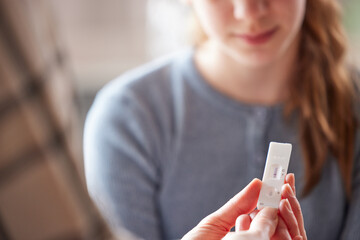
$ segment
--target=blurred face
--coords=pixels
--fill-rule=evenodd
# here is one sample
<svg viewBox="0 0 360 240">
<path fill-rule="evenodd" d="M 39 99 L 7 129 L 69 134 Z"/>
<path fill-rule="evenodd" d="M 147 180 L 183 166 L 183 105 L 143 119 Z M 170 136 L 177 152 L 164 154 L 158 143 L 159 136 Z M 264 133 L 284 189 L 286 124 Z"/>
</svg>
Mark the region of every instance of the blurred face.
<svg viewBox="0 0 360 240">
<path fill-rule="evenodd" d="M 306 0 L 189 0 L 193 7 L 202 26 L 210 41 L 214 42 L 217 50 L 218 50 L 240 63 L 247 66 L 254 66 L 265 65 L 283 56 L 292 51 L 295 52 L 298 47 L 299 34 L 305 13 Z"/>
</svg>

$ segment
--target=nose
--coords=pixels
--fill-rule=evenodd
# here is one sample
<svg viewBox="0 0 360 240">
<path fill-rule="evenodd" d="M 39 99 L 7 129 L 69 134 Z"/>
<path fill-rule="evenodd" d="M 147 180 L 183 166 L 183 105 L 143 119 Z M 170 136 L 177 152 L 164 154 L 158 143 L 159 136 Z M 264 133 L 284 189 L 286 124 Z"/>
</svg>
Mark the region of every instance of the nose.
<svg viewBox="0 0 360 240">
<path fill-rule="evenodd" d="M 269 6 L 269 1 L 273 1 L 271 0 L 233 0 L 233 13 L 235 18 L 238 19 L 255 19 L 259 18 L 264 15 L 267 11 Z"/>
</svg>

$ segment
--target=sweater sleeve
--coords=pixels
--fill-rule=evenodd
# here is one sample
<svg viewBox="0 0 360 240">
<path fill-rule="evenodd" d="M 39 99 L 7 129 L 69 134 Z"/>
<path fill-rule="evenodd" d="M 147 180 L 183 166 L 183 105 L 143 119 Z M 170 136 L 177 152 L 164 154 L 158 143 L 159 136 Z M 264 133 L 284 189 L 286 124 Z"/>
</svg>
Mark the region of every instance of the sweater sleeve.
<svg viewBox="0 0 360 240">
<path fill-rule="evenodd" d="M 159 186 L 159 173 L 156 153 L 158 138 L 155 123 L 151 118 L 150 112 L 136 95 L 129 90 L 123 87 L 119 89 L 110 84 L 98 93 L 94 103 L 89 112 L 86 120 L 84 132 L 84 154 L 86 181 L 91 196 L 111 226 L 115 231 L 124 227 L 139 237 L 146 239 L 161 239 L 161 227 L 159 213 L 157 207 L 157 193 Z"/>
</svg>

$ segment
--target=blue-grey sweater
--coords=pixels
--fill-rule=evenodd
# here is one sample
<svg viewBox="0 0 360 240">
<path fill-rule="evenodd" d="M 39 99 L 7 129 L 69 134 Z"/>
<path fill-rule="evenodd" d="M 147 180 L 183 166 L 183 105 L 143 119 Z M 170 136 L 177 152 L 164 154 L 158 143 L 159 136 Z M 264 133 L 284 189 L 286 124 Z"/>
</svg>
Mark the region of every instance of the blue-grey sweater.
<svg viewBox="0 0 360 240">
<path fill-rule="evenodd" d="M 154 61 L 124 74 L 108 84 L 99 92 L 86 120 L 84 139 L 85 169 L 87 183 L 90 194 L 106 218 L 114 229 L 124 227 L 143 239 L 173 239 L 180 238 L 197 224 L 200 220 L 220 207 L 228 200 L 242 189 L 254 178 L 262 178 L 269 142 L 274 141 L 291 143 L 293 148 L 288 172 L 295 173 L 297 193 L 304 187 L 304 162 L 300 143 L 296 112 L 288 120 L 283 117 L 283 104 L 268 106 L 246 104 L 234 100 L 216 90 L 205 81 L 195 66 L 193 59 L 194 49 L 187 49 L 169 57 Z M 356 150 L 354 154 L 353 193 L 351 200 L 347 203 L 339 168 L 334 158 L 329 157 L 323 170 L 320 181 L 308 197 L 300 199 L 307 233 L 310 240 L 360 239 L 360 148 L 359 133 L 357 133 Z"/>
</svg>

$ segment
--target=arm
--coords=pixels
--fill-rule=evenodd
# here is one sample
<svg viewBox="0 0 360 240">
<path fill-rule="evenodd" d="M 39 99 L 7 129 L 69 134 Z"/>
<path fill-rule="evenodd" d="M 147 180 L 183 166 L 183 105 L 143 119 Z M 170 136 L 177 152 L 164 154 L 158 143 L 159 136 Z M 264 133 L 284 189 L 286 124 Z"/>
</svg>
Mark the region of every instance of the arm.
<svg viewBox="0 0 360 240">
<path fill-rule="evenodd" d="M 155 159 L 157 138 L 154 125 L 141 104 L 131 92 L 120 89 L 113 91 L 111 84 L 99 93 L 89 113 L 86 121 L 84 133 L 84 154 L 86 179 L 89 192 L 95 202 L 111 226 L 115 231 L 123 226 L 141 238 L 152 239 L 161 239 L 159 216 L 156 201 L 156 196 L 159 183 L 159 173 L 157 163 Z"/>
</svg>

